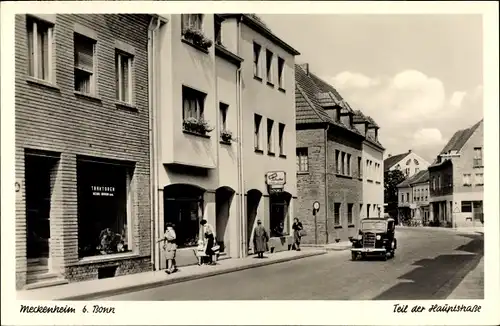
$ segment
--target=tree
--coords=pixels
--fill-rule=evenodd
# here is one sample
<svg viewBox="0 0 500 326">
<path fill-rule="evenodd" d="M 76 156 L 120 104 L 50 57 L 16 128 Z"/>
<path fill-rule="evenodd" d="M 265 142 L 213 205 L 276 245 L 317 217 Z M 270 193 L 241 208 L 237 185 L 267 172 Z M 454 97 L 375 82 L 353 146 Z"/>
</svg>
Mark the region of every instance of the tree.
<svg viewBox="0 0 500 326">
<path fill-rule="evenodd" d="M 405 180 L 405 176 L 401 170 L 395 169 L 397 170 L 387 171 L 384 174 L 384 200 L 387 205 L 387 212 L 391 217 L 397 218 L 398 196 L 398 190 L 397 185 L 401 183 L 401 182 Z"/>
</svg>

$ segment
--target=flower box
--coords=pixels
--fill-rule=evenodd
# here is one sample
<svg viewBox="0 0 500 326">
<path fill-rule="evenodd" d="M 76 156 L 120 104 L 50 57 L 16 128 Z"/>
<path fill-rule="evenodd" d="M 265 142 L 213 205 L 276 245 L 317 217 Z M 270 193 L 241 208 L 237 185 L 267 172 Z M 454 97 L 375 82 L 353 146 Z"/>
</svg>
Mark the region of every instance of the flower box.
<svg viewBox="0 0 500 326">
<path fill-rule="evenodd" d="M 232 136 L 232 132 L 228 130 L 222 130 L 220 136 L 222 141 L 228 143 L 229 143 L 233 140 Z"/>
<path fill-rule="evenodd" d="M 206 50 L 208 50 L 213 44 L 212 40 L 206 37 L 202 31 L 191 27 L 188 27 L 184 30 L 183 35 L 184 39 L 185 39 L 202 48 Z"/>
<path fill-rule="evenodd" d="M 188 118 L 183 121 L 183 129 L 186 131 L 201 135 L 205 135 L 213 130 L 213 128 L 209 126 L 208 122 L 203 119 L 203 118 L 199 119 L 191 117 L 192 118 Z"/>
</svg>

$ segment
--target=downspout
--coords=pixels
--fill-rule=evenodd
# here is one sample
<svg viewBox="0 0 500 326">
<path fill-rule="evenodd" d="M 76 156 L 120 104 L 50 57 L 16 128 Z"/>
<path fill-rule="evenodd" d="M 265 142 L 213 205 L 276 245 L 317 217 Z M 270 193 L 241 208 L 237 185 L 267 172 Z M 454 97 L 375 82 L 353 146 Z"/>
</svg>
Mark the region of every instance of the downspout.
<svg viewBox="0 0 500 326">
<path fill-rule="evenodd" d="M 156 120 L 155 111 L 156 107 L 152 102 L 156 103 L 156 92 L 154 91 L 156 86 L 155 70 L 152 68 L 156 65 L 155 44 L 154 39 L 156 32 L 159 28 L 161 23 L 159 17 L 152 17 L 148 30 L 148 87 L 148 103 L 149 115 L 150 159 L 150 186 L 151 196 L 150 200 L 151 208 L 150 221 L 151 261 L 153 270 L 156 270 L 156 256 L 155 225 L 155 218 L 157 215 L 157 182 L 156 163 L 157 143 L 156 136 L 157 132 L 156 127 Z M 154 24 L 156 19 L 156 27 Z"/>
<path fill-rule="evenodd" d="M 328 131 L 330 126 L 329 122 L 324 130 L 325 152 L 325 220 L 326 240 L 326 244 L 330 243 L 329 242 L 328 220 L 329 205 L 328 204 Z"/>
<path fill-rule="evenodd" d="M 238 152 L 238 187 L 239 211 L 238 228 L 240 243 L 239 253 L 239 257 L 242 258 L 243 252 L 243 245 L 244 241 L 243 236 L 243 229 L 244 213 L 244 199 L 244 189 L 242 175 L 242 139 L 241 122 L 242 118 L 241 107 L 241 94 L 240 90 L 241 78 L 241 65 L 236 71 L 236 94 L 237 100 L 237 122 Z"/>
</svg>

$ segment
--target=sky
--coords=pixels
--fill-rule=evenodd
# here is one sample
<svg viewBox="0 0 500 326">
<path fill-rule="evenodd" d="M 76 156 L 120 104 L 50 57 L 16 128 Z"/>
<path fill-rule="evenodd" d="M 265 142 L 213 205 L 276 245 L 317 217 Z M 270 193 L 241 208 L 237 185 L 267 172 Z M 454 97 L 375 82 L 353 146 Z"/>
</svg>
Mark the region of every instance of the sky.
<svg viewBox="0 0 500 326">
<path fill-rule="evenodd" d="M 405 152 L 410 149 L 431 163 L 456 130 L 469 128 L 483 117 L 483 70 L 482 19 L 480 15 L 379 15 L 346 15 L 275 15 L 259 15 L 274 33 L 301 53 L 296 59 L 296 63 L 309 63 L 310 70 L 334 86 L 351 106 L 374 118 L 380 127 L 379 138 L 386 149 L 385 157 Z"/>
</svg>

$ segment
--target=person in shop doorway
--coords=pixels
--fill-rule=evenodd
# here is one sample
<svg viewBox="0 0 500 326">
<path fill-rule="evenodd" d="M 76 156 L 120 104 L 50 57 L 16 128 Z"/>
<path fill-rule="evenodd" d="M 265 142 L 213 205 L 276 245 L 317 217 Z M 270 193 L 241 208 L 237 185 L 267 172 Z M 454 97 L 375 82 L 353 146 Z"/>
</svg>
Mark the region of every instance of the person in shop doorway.
<svg viewBox="0 0 500 326">
<path fill-rule="evenodd" d="M 254 230 L 254 238 L 253 236 L 254 249 L 257 254 L 258 259 L 259 258 L 264 258 L 263 254 L 268 250 L 268 245 L 269 237 L 267 232 L 260 219 L 259 219 L 256 226 Z"/>
<path fill-rule="evenodd" d="M 301 250 L 300 248 L 301 238 L 303 234 L 303 228 L 302 224 L 299 220 L 298 218 L 294 218 L 294 222 L 292 226 L 292 227 L 294 234 L 294 246 L 296 251 L 300 251 Z"/>
<path fill-rule="evenodd" d="M 158 241 L 160 242 L 162 241 L 164 242 L 163 247 L 165 253 L 165 257 L 167 261 L 167 266 L 166 273 L 169 274 L 176 272 L 177 270 L 175 262 L 176 252 L 177 247 L 176 240 L 176 234 L 172 223 L 167 223 L 164 235 L 164 237 Z"/>
<path fill-rule="evenodd" d="M 204 218 L 200 223 L 203 227 L 203 231 L 206 243 L 206 249 L 205 254 L 206 252 L 207 257 L 209 257 L 209 265 L 216 265 L 217 263 L 217 257 L 218 245 L 215 244 L 215 239 L 214 230 L 213 226 L 208 223 Z"/>
</svg>

